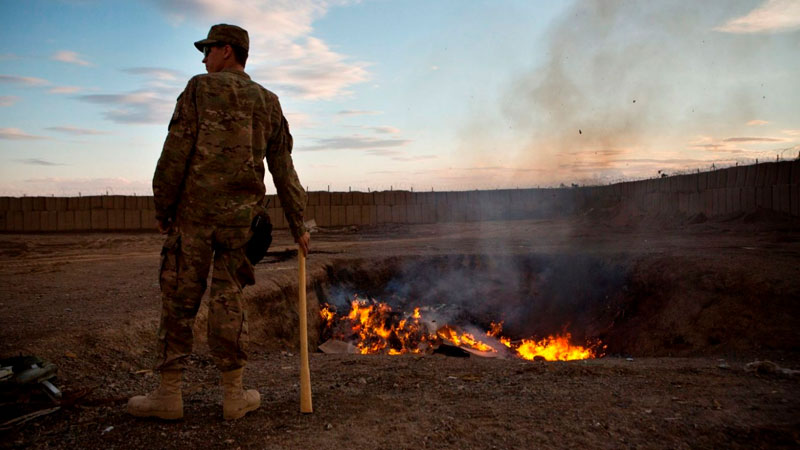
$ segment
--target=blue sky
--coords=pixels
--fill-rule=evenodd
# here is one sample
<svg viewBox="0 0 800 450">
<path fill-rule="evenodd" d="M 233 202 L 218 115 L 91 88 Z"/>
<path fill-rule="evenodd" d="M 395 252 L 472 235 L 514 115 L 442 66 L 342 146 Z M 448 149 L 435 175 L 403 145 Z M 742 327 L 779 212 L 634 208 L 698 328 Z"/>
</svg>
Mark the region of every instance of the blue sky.
<svg viewBox="0 0 800 450">
<path fill-rule="evenodd" d="M 380 189 L 451 190 L 603 183 L 733 164 L 797 157 L 800 151 L 800 0 L 712 0 L 703 2 L 627 0 L 548 1 L 542 0 L 238 0 L 164 0 L 160 1 L 26 0 L 0 3 L 2 50 L 0 54 L 0 195 L 151 194 L 150 183 L 175 99 L 192 75 L 203 72 L 202 56 L 191 43 L 204 37 L 212 23 L 238 23 L 251 33 L 251 54 L 246 71 L 256 80 L 279 95 L 295 138 L 294 158 L 301 181 L 312 190 Z"/>
</svg>

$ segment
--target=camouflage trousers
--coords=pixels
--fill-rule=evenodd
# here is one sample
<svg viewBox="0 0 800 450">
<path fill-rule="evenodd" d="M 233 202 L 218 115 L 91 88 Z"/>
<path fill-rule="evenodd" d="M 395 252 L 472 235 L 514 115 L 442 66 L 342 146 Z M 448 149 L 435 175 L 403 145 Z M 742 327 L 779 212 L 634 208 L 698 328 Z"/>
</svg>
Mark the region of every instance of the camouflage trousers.
<svg viewBox="0 0 800 450">
<path fill-rule="evenodd" d="M 160 283 L 162 295 L 162 307 L 158 338 L 158 371 L 184 369 L 186 357 L 192 352 L 193 338 L 193 326 L 203 295 L 206 290 L 209 271 L 213 262 L 213 268 L 209 303 L 207 335 L 212 357 L 220 370 L 227 371 L 243 367 L 247 360 L 248 327 L 242 292 L 244 286 L 254 283 L 254 268 L 246 257 L 244 248 L 251 234 L 250 228 L 228 228 L 211 226 L 189 222 L 179 222 L 173 226 L 163 246 L 161 256 Z"/>
</svg>

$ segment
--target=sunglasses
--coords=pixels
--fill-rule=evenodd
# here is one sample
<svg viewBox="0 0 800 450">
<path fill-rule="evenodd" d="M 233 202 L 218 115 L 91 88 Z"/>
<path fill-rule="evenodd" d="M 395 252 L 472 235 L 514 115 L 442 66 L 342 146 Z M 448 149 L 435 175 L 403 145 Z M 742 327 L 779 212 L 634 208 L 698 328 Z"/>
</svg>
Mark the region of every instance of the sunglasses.
<svg viewBox="0 0 800 450">
<path fill-rule="evenodd" d="M 207 45 L 203 47 L 203 51 L 204 57 L 206 57 L 207 58 L 210 53 L 211 49 L 215 47 L 220 47 L 225 45 L 227 44 L 215 44 L 213 45 Z"/>
</svg>

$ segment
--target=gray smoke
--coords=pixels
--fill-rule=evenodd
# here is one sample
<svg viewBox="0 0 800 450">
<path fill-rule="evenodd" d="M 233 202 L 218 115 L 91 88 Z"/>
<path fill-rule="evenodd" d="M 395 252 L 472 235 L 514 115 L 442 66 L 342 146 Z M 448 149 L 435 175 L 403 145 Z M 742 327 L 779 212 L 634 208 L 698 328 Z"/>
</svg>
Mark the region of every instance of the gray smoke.
<svg viewBox="0 0 800 450">
<path fill-rule="evenodd" d="M 654 147 L 663 142 L 668 145 L 685 144 L 693 135 L 710 133 L 723 126 L 742 125 L 776 104 L 765 101 L 771 81 L 759 67 L 792 53 L 786 50 L 793 45 L 796 53 L 796 40 L 786 36 L 729 34 L 713 30 L 733 17 L 745 14 L 762 2 L 754 0 L 688 2 L 684 0 L 588 0 L 578 2 L 553 25 L 548 35 L 546 62 L 512 81 L 501 99 L 501 115 L 520 132 L 528 149 L 517 165 L 529 167 L 551 164 L 564 176 L 573 177 L 561 181 L 587 181 L 600 172 L 619 178 L 667 157 L 660 155 L 628 154 L 638 146 Z M 658 151 L 671 152 L 680 148 L 659 148 Z M 696 155 L 700 160 L 710 155 Z"/>
</svg>

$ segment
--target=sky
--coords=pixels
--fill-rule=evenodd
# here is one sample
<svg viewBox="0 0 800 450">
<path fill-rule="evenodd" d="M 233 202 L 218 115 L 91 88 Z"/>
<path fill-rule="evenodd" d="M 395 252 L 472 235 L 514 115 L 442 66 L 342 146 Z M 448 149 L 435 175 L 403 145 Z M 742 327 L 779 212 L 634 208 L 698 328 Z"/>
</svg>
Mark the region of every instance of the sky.
<svg viewBox="0 0 800 450">
<path fill-rule="evenodd" d="M 278 95 L 294 137 L 293 159 L 301 181 L 309 190 L 462 190 L 603 184 L 761 161 L 800 158 L 800 0 L 563 0 L 8 0 L 0 3 L 0 180 L 0 195 L 152 195 L 151 182 L 177 96 L 192 76 L 203 72 L 202 55 L 191 43 L 204 38 L 213 23 L 234 23 L 250 31 L 251 48 L 246 70 L 253 79 Z"/>
</svg>

